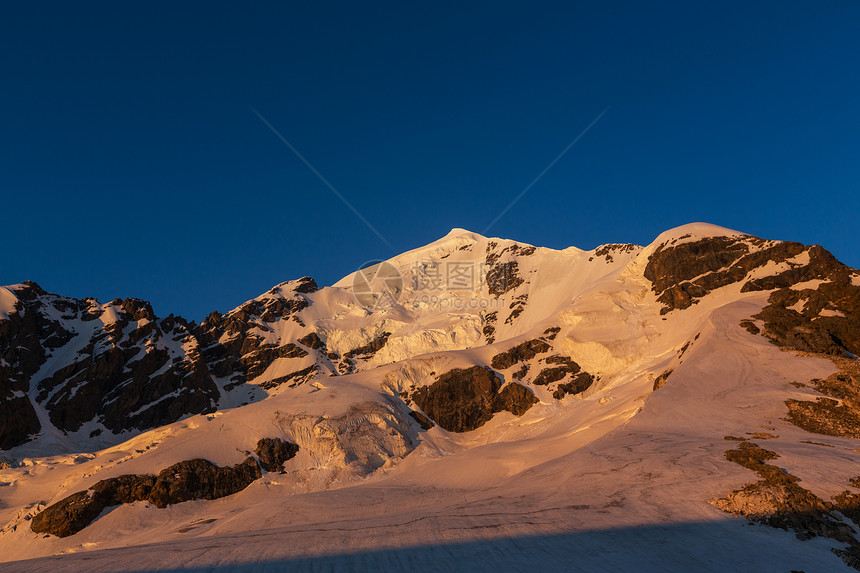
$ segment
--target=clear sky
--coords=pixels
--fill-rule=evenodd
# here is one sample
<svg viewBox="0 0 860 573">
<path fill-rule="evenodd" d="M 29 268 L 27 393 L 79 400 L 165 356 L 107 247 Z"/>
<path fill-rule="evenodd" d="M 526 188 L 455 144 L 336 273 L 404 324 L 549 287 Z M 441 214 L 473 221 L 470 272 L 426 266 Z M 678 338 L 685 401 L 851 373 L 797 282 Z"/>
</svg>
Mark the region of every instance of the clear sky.
<svg viewBox="0 0 860 573">
<path fill-rule="evenodd" d="M 310 275 L 327 285 L 366 262 L 425 244 L 459 226 L 480 232 L 607 107 L 608 111 L 487 233 L 543 246 L 592 248 L 606 242 L 648 243 L 663 230 L 691 221 L 706 221 L 770 238 L 822 244 L 849 265 L 860 268 L 860 2 L 493 2 L 85 2 L 4 2 L 0 8 L 0 239 L 0 285 L 34 279 L 51 292 L 104 299 L 133 296 L 150 300 L 160 316 L 173 312 L 198 321 L 211 310 L 227 310 L 285 280 Z M 252 107 L 270 122 L 394 248 L 375 235 L 252 111 Z"/>
</svg>

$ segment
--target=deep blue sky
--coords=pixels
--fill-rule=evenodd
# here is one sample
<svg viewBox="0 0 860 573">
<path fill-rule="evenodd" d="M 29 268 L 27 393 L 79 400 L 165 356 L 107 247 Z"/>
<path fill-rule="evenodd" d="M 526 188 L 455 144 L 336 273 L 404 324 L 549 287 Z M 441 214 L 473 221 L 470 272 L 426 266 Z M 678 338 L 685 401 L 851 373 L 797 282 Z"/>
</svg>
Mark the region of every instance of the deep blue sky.
<svg viewBox="0 0 860 573">
<path fill-rule="evenodd" d="M 226 310 L 284 280 L 310 274 L 327 285 L 369 260 L 394 254 L 294 156 L 250 110 L 253 105 L 400 251 L 427 243 L 460 226 L 480 232 L 604 108 L 610 111 L 489 233 L 543 246 L 592 248 L 605 242 L 649 243 L 661 230 L 701 219 L 765 237 L 823 244 L 847 264 L 860 268 L 860 39 L 860 2 L 836 2 L 555 2 L 391 2 L 276 2 L 250 7 L 232 3 L 5 2 L 0 9 L 0 176 L 0 285 L 34 279 L 50 291 L 76 296 L 148 298 L 161 316 L 173 312 L 198 320 L 212 309 Z"/>
</svg>

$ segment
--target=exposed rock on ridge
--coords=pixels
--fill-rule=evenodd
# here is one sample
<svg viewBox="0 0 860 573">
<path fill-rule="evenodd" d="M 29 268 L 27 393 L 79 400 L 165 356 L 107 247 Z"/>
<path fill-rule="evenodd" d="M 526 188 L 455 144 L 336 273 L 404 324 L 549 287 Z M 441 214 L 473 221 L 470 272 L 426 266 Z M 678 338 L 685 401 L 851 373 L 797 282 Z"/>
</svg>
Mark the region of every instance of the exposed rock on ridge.
<svg viewBox="0 0 860 573">
<path fill-rule="evenodd" d="M 283 462 L 294 456 L 298 450 L 297 445 L 274 438 L 264 438 L 258 442 L 256 451 L 260 458 L 260 464 L 252 456 L 231 467 L 219 467 L 204 459 L 194 459 L 180 462 L 162 470 L 158 475 L 125 475 L 100 481 L 87 490 L 75 493 L 46 508 L 32 519 L 31 528 L 34 533 L 46 533 L 62 537 L 75 534 L 93 522 L 108 507 L 140 501 L 146 501 L 160 508 L 173 504 L 198 499 L 215 499 L 234 494 L 244 489 L 261 476 L 260 465 L 268 471 L 279 471 Z"/>
<path fill-rule="evenodd" d="M 763 449 L 754 443 L 743 441 L 736 449 L 725 452 L 727 459 L 757 473 L 762 479 L 711 503 L 723 510 L 772 527 L 795 531 L 799 539 L 808 539 L 819 536 L 836 540 L 847 544 L 847 549 L 833 549 L 848 564 L 860 570 L 860 543 L 853 528 L 842 520 L 836 512 L 850 517 L 856 525 L 860 525 L 860 495 L 846 491 L 835 498 L 833 502 L 826 502 L 799 485 L 800 479 L 780 468 L 767 462 L 779 457 L 775 452 Z"/>
<path fill-rule="evenodd" d="M 464 432 L 477 429 L 491 419 L 494 413 L 506 410 L 520 416 L 539 400 L 526 388 L 516 383 L 510 383 L 500 392 L 503 380 L 492 371 L 479 365 L 464 369 L 455 369 L 440 375 L 433 384 L 417 389 L 410 397 L 427 415 L 444 429 L 455 432 Z"/>
</svg>

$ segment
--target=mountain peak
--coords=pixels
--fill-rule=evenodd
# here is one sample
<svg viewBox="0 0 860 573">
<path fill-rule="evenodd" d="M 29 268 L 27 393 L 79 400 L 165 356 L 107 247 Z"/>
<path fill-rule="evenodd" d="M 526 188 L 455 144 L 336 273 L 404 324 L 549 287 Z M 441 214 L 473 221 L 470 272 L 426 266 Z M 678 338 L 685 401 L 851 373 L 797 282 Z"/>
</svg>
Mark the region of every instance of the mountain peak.
<svg viewBox="0 0 860 573">
<path fill-rule="evenodd" d="M 487 238 L 482 235 L 464 228 L 455 227 L 451 229 L 448 233 L 439 239 L 439 241 L 447 239 L 451 239 L 463 237 L 475 240 Z"/>
<path fill-rule="evenodd" d="M 656 237 L 652 243 L 655 248 L 660 245 L 671 242 L 675 244 L 713 237 L 724 236 L 743 236 L 747 234 L 710 223 L 702 222 L 692 222 L 665 231 Z"/>
</svg>

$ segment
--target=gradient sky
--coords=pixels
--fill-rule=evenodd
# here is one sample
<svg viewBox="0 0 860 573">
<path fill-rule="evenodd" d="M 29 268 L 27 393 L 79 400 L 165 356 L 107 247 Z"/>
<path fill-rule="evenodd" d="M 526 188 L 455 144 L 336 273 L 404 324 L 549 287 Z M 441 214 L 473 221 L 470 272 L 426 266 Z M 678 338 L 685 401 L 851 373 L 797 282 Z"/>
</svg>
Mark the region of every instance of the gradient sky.
<svg viewBox="0 0 860 573">
<path fill-rule="evenodd" d="M 6 2 L 0 8 L 0 239 L 0 285 L 34 279 L 51 292 L 104 300 L 132 296 L 150 300 L 160 316 L 173 312 L 198 321 L 212 309 L 227 310 L 285 280 L 310 275 L 327 285 L 366 262 L 425 244 L 460 226 L 480 233 L 604 108 L 610 110 L 487 234 L 555 248 L 573 245 L 587 249 L 609 242 L 650 243 L 662 230 L 692 221 L 706 221 L 770 238 L 822 244 L 849 265 L 860 268 L 860 34 L 860 2 L 835 2 L 495 2 L 274 2 L 249 6 L 231 2 L 134 3 Z M 394 246 L 394 251 L 368 229 L 252 112 L 252 105 Z"/>
</svg>

